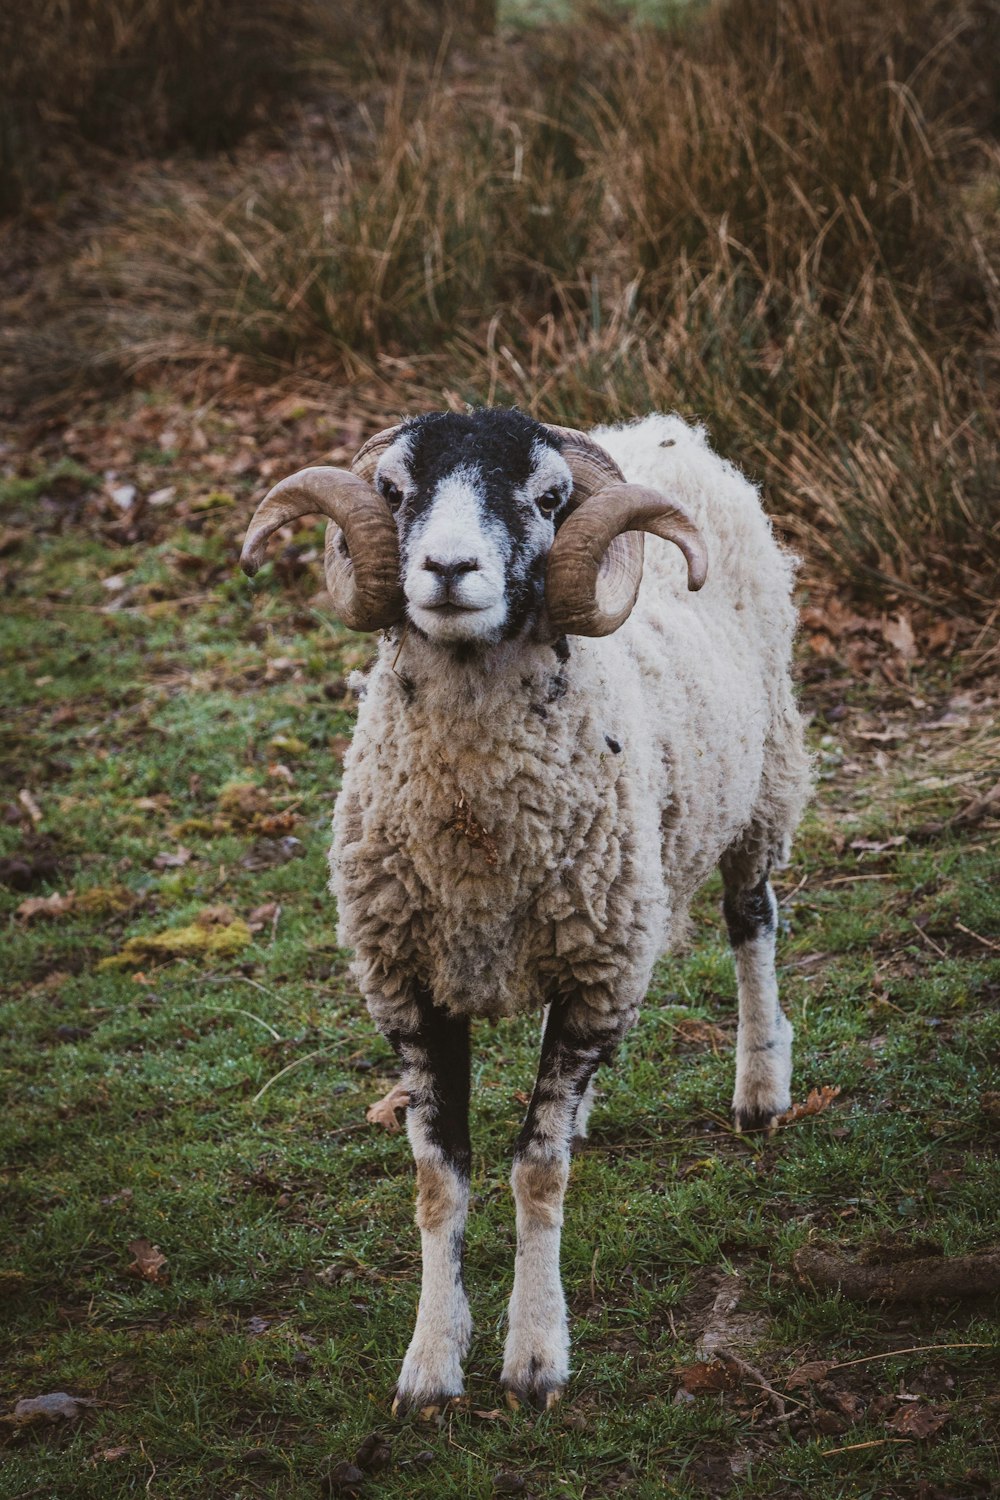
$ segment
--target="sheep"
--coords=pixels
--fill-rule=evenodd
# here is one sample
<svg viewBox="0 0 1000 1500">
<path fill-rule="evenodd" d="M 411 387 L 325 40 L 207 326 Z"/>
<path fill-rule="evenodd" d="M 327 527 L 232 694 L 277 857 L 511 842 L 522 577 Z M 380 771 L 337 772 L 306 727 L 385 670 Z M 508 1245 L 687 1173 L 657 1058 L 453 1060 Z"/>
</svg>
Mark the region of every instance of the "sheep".
<svg viewBox="0 0 1000 1500">
<path fill-rule="evenodd" d="M 397 1382 L 393 1411 L 436 1412 L 461 1395 L 472 1324 L 462 1271 L 471 1153 L 468 1120 L 471 1021 L 537 1010 L 545 1015 L 537 1080 L 513 1156 L 517 1251 L 502 1376 L 510 1405 L 551 1406 L 569 1378 L 569 1333 L 558 1258 L 572 1139 L 586 1132 L 595 1075 L 636 1019 L 656 960 L 683 936 L 693 893 L 720 866 L 726 925 L 735 955 L 739 1016 L 733 1115 L 738 1129 L 768 1128 L 790 1103 L 792 1028 L 779 1006 L 775 969 L 776 904 L 769 873 L 786 860 L 811 780 L 790 674 L 794 561 L 776 542 L 754 486 L 710 449 L 703 429 L 662 414 L 587 434 L 544 425 L 513 409 L 416 416 L 368 441 L 349 470 L 307 469 L 276 486 L 252 519 L 241 561 L 251 575 L 261 563 L 268 536 L 290 519 L 317 510 L 327 514 L 326 576 L 337 613 L 351 629 L 384 631 L 365 689 L 334 812 L 331 875 L 342 945 L 354 951 L 353 972 L 373 1019 L 402 1061 L 423 1269 L 415 1330 Z"/>
</svg>

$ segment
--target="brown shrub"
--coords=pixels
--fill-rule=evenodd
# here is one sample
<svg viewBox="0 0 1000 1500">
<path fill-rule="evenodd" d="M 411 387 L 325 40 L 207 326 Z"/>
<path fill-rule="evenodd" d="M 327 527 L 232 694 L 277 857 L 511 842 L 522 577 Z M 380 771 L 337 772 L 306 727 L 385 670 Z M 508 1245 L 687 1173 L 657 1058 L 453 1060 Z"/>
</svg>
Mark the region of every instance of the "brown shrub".
<svg viewBox="0 0 1000 1500">
<path fill-rule="evenodd" d="M 226 202 L 197 191 L 151 209 L 104 249 L 92 278 L 78 287 L 80 316 L 98 300 L 125 356 L 220 346 L 249 356 L 359 378 L 404 356 L 411 372 L 397 408 L 439 405 L 444 382 L 454 399 L 516 401 L 543 416 L 584 423 L 671 406 L 706 420 L 717 443 L 767 484 L 773 510 L 832 563 L 853 592 L 904 591 L 939 608 L 989 614 L 997 596 L 997 491 L 1000 153 L 993 133 L 999 46 L 995 8 L 974 0 L 727 1 L 683 26 L 657 30 L 598 14 L 459 57 L 459 67 L 401 59 L 380 104 L 335 127 L 333 155 L 302 147 L 270 169 L 246 171 Z"/>
</svg>

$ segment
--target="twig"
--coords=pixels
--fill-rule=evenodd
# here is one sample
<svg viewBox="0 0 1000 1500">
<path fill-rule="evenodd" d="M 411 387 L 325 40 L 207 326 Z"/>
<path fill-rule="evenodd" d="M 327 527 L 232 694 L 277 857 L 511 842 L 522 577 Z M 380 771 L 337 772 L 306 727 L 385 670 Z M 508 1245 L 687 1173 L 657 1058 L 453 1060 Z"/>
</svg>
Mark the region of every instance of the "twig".
<svg viewBox="0 0 1000 1500">
<path fill-rule="evenodd" d="M 822 1450 L 822 1456 L 827 1457 L 852 1451 L 858 1451 L 891 1444 L 908 1443 L 910 1439 L 900 1438 L 885 1438 L 876 1440 L 871 1440 L 861 1443 L 826 1450 Z"/>
<path fill-rule="evenodd" d="M 944 958 L 948 956 L 945 950 L 938 944 L 914 921 L 911 925 L 925 943 L 926 943 L 940 956 Z"/>
<path fill-rule="evenodd" d="M 289 1063 L 269 1079 L 253 1097 L 251 1103 L 256 1104 L 271 1087 L 275 1083 L 285 1075 L 299 1066 L 330 1051 L 332 1044 L 317 1049 Z"/>
<path fill-rule="evenodd" d="M 751 1377 L 748 1382 L 765 1393 L 770 1404 L 774 1406 L 778 1419 L 784 1419 L 786 1415 L 785 1403 L 782 1397 L 766 1380 L 760 1371 L 726 1345 L 721 1344 L 716 1346 L 714 1353 L 722 1362 L 735 1365 L 738 1372 L 745 1377 Z"/>
<path fill-rule="evenodd" d="M 1000 951 L 1000 944 L 984 937 L 970 929 L 961 922 L 956 920 L 954 924 L 956 928 L 972 938 L 984 946 L 994 951 Z"/>
<path fill-rule="evenodd" d="M 250 1011 L 238 1006 L 216 1005 L 207 1000 L 182 1003 L 173 1007 L 173 1009 L 181 1009 L 207 1007 L 218 1012 L 240 1014 L 247 1017 L 256 1022 L 268 1032 L 277 1043 L 283 1040 L 279 1032 L 263 1019 Z"/>
<path fill-rule="evenodd" d="M 944 832 L 954 829 L 971 827 L 982 819 L 995 803 L 1000 802 L 1000 781 L 997 781 L 984 795 L 975 799 L 949 818 L 925 823 L 907 833 L 911 841 L 930 839 Z"/>
<path fill-rule="evenodd" d="M 980 1342 L 940 1344 L 928 1346 L 915 1346 L 899 1350 L 892 1350 L 885 1352 L 831 1365 L 830 1370 L 840 1369 L 871 1362 L 889 1359 L 899 1356 L 920 1353 L 969 1348 L 994 1348 L 992 1344 Z"/>
</svg>

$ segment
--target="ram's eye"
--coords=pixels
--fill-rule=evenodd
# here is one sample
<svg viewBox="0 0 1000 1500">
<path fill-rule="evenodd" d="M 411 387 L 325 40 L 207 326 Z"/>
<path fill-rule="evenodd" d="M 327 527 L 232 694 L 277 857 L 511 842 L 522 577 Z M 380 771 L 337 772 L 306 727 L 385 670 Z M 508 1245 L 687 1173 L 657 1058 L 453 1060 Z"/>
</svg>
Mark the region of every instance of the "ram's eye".
<svg viewBox="0 0 1000 1500">
<path fill-rule="evenodd" d="M 559 490 L 554 488 L 546 491 L 537 498 L 536 505 L 543 514 L 548 516 L 553 514 L 558 509 L 562 502 L 563 496 Z"/>
<path fill-rule="evenodd" d="M 393 512 L 397 511 L 403 500 L 403 491 L 388 479 L 383 477 L 378 482 L 378 490 Z"/>
</svg>

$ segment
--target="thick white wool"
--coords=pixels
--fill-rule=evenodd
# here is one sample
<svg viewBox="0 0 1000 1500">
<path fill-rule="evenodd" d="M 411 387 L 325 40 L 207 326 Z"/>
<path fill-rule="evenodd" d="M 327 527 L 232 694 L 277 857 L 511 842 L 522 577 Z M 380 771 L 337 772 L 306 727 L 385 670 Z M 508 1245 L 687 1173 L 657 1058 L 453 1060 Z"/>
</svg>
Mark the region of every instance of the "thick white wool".
<svg viewBox="0 0 1000 1500">
<path fill-rule="evenodd" d="M 383 642 L 370 676 L 334 815 L 331 886 L 339 902 L 341 941 L 354 949 L 357 983 L 381 1029 L 410 1028 L 413 984 L 427 985 L 438 1003 L 455 1012 L 496 1017 L 542 1006 L 559 992 L 580 998 L 596 1028 L 618 1034 L 634 1020 L 655 960 L 682 931 L 691 896 L 726 851 L 736 851 L 750 878 L 784 857 L 808 791 L 809 769 L 790 681 L 793 561 L 778 548 L 753 486 L 709 449 L 703 431 L 673 417 L 653 416 L 627 427 L 597 429 L 593 436 L 616 460 L 627 478 L 674 495 L 699 521 L 709 549 L 709 580 L 697 595 L 687 592 L 684 559 L 673 545 L 648 536 L 639 602 L 625 626 L 609 638 L 570 638 L 570 660 L 561 667 L 550 644 L 522 643 L 495 648 L 489 667 L 457 665 L 410 632 L 396 661 L 396 646 Z"/>
</svg>

